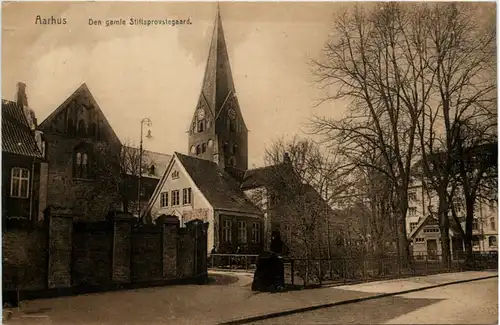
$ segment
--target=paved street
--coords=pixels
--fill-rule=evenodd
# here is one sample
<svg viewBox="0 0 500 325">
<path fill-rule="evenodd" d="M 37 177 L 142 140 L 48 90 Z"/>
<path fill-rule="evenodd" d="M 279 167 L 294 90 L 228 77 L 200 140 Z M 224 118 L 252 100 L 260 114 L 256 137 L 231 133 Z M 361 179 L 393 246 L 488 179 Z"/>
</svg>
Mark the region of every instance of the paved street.
<svg viewBox="0 0 500 325">
<path fill-rule="evenodd" d="M 214 281 L 209 285 L 201 286 L 195 285 L 152 288 L 31 301 L 24 302 L 21 311 L 15 311 L 8 324 L 177 324 L 215 324 L 275 312 L 283 311 L 363 297 L 372 296 L 378 292 L 391 292 L 464 279 L 497 274 L 486 272 L 468 272 L 379 282 L 333 288 L 325 288 L 287 292 L 276 294 L 250 292 L 251 274 L 239 273 L 212 274 Z M 451 286 L 405 295 L 400 297 L 379 299 L 279 318 L 274 318 L 262 323 L 272 324 L 289 323 L 383 323 L 387 322 L 404 323 L 469 323 L 473 314 L 485 323 L 495 323 L 497 300 L 497 279 Z M 472 301 L 466 304 L 460 301 L 465 297 Z M 458 302 L 460 307 L 454 307 Z M 438 314 L 440 318 L 434 319 Z"/>
<path fill-rule="evenodd" d="M 397 324 L 498 324 L 498 278 L 494 278 L 442 287 L 401 295 L 334 307 L 256 322 L 251 324 Z M 364 284 L 357 286 L 352 286 L 351 290 L 360 290 L 373 291 L 368 289 L 368 285 Z M 373 285 L 379 289 L 383 287 L 382 285 Z M 388 292 L 393 292 L 390 284 Z"/>
</svg>

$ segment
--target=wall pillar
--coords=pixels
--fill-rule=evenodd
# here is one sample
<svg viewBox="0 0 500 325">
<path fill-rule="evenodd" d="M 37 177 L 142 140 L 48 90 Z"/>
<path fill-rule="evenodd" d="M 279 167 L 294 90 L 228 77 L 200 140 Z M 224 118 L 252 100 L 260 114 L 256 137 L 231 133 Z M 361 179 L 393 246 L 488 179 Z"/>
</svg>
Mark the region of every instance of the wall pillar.
<svg viewBox="0 0 500 325">
<path fill-rule="evenodd" d="M 47 225 L 48 236 L 47 263 L 47 288 L 64 288 L 71 287 L 72 283 L 71 275 L 72 257 L 72 248 L 73 218 L 72 211 L 68 208 L 49 206 L 45 211 L 45 221 Z"/>
<path fill-rule="evenodd" d="M 132 250 L 131 246 L 132 240 L 132 225 L 136 220 L 131 213 L 121 212 L 117 212 L 115 213 L 110 213 L 107 218 L 111 224 L 112 234 L 112 245 L 111 268 L 111 281 L 114 283 L 131 283 L 131 260 Z"/>
<path fill-rule="evenodd" d="M 178 249 L 177 240 L 180 224 L 179 218 L 175 216 L 171 215 L 162 215 L 156 219 L 156 225 L 162 229 L 161 235 L 162 239 L 162 274 L 163 278 L 168 279 L 173 279 L 177 278 L 177 257 Z"/>
<path fill-rule="evenodd" d="M 207 237 L 208 223 L 204 223 L 202 220 L 196 219 L 187 223 L 186 226 L 188 230 L 189 236 L 194 239 L 193 260 L 194 258 L 193 273 L 193 277 L 206 277 L 207 275 Z"/>
</svg>

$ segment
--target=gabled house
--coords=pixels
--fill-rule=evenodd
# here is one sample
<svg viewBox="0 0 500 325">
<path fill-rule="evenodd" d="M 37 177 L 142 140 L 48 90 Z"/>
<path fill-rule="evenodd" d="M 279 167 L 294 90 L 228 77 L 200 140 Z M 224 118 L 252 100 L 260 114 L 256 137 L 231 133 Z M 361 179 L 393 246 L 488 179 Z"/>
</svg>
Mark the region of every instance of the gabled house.
<svg viewBox="0 0 500 325">
<path fill-rule="evenodd" d="M 409 237 L 412 252 L 414 256 L 419 257 L 427 256 L 430 259 L 439 259 L 442 254 L 441 245 L 441 236 L 439 226 L 439 220 L 435 214 L 428 214 L 428 215 L 420 219 L 416 227 L 410 232 Z M 464 250 L 463 242 L 460 233 L 459 227 L 465 228 L 462 224 L 458 224 L 451 218 L 450 223 L 449 235 L 450 241 L 450 247 L 452 254 L 452 259 L 455 260 L 460 258 Z"/>
<path fill-rule="evenodd" d="M 73 93 L 41 123 L 38 129 L 42 132 L 46 143 L 46 159 L 48 163 L 47 194 L 47 205 L 62 206 L 73 209 L 75 219 L 94 220 L 99 220 L 105 217 L 109 210 L 115 210 L 119 208 L 120 173 L 119 162 L 121 143 L 86 84 L 83 84 Z"/>
<path fill-rule="evenodd" d="M 24 92 L 25 84 L 18 84 L 19 98 L 18 103 L 2 99 L 2 216 L 4 225 L 9 226 L 11 220 L 16 219 L 24 221 L 31 225 L 36 224 L 42 220 L 46 202 L 45 194 L 47 186 L 45 179 L 47 170 L 47 165 L 44 160 L 43 149 L 43 144 L 35 129 L 36 121 L 32 112 L 27 105 L 27 99 Z"/>
<path fill-rule="evenodd" d="M 239 183 L 215 162 L 195 157 L 187 156 L 176 152 L 173 156 L 151 199 L 145 212 L 154 220 L 163 214 L 171 214 L 179 217 L 182 225 L 191 220 L 198 219 L 209 222 L 208 235 L 208 249 L 215 247 L 219 253 L 238 251 L 249 253 L 256 253 L 262 251 L 263 214 L 245 195 L 240 188 Z"/>
</svg>

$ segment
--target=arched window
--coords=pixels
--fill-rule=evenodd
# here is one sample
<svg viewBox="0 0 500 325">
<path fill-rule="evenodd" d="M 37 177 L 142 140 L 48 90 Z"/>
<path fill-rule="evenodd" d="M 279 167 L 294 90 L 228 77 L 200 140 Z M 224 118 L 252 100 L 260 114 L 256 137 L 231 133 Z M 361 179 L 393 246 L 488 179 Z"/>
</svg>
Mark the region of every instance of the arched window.
<svg viewBox="0 0 500 325">
<path fill-rule="evenodd" d="M 190 150 L 191 154 L 195 154 L 196 152 L 196 147 L 195 146 L 191 146 Z"/>
<path fill-rule="evenodd" d="M 229 146 L 227 142 L 225 142 L 223 146 L 223 152 L 224 154 L 228 154 L 229 152 Z"/>
<path fill-rule="evenodd" d="M 204 132 L 205 128 L 205 122 L 204 120 L 200 120 L 199 122 L 198 120 L 198 125 L 197 132 Z"/>
<path fill-rule="evenodd" d="M 81 134 L 85 134 L 86 132 L 86 128 L 85 121 L 82 119 L 80 119 L 78 123 L 78 133 Z"/>
<path fill-rule="evenodd" d="M 196 133 L 197 129 L 197 124 L 194 120 L 192 127 L 192 133 Z"/>
<path fill-rule="evenodd" d="M 78 148 L 75 150 L 74 157 L 74 177 L 77 178 L 87 179 L 90 178 L 90 167 L 89 156 L 85 148 Z"/>
<path fill-rule="evenodd" d="M 152 164 L 149 169 L 149 175 L 155 175 L 155 166 L 156 165 Z"/>
<path fill-rule="evenodd" d="M 206 143 L 203 143 L 202 146 L 202 153 L 205 153 L 206 151 Z"/>
<path fill-rule="evenodd" d="M 67 124 L 67 129 L 68 133 L 73 134 L 74 132 L 74 128 L 75 128 L 73 120 L 70 118 L 69 117 Z"/>
<path fill-rule="evenodd" d="M 230 120 L 230 132 L 236 132 L 236 120 Z"/>
<path fill-rule="evenodd" d="M 196 147 L 196 153 L 198 156 L 201 152 L 201 147 L 202 146 L 198 145 Z"/>
<path fill-rule="evenodd" d="M 233 144 L 233 154 L 235 154 L 235 156 L 238 152 L 238 145 L 237 144 Z"/>
</svg>

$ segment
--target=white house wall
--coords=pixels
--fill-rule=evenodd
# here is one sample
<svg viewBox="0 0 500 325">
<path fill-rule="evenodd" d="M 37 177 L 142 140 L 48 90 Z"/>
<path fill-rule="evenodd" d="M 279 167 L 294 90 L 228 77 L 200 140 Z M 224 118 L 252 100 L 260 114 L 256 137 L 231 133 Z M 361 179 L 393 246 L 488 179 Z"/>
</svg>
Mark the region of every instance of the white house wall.
<svg viewBox="0 0 500 325">
<path fill-rule="evenodd" d="M 168 169 L 164 184 L 157 184 L 162 187 L 157 196 L 152 204 L 151 215 L 154 220 L 163 214 L 178 216 L 183 227 L 186 222 L 195 219 L 200 219 L 209 223 L 207 236 L 208 240 L 207 244 L 210 250 L 214 242 L 214 215 L 212 207 L 199 190 L 175 156 L 173 163 L 170 169 Z M 191 187 L 191 204 L 183 204 L 183 189 Z M 172 206 L 172 191 L 179 190 L 179 205 Z M 168 207 L 161 207 L 161 198 L 163 192 L 168 192 Z M 177 172 L 179 177 L 173 177 Z"/>
</svg>

